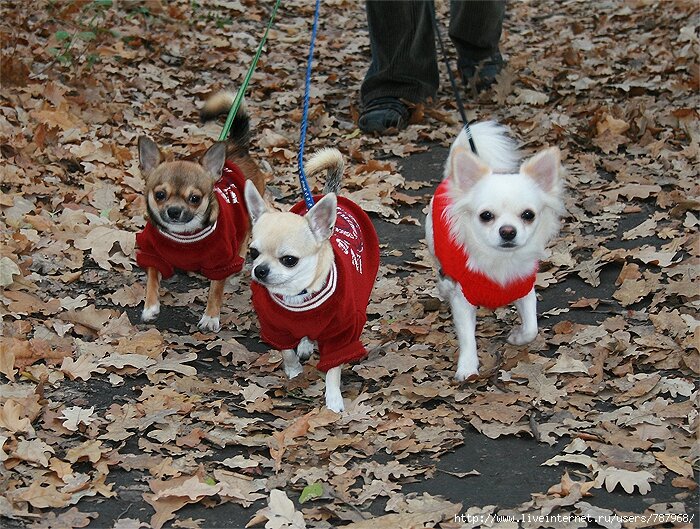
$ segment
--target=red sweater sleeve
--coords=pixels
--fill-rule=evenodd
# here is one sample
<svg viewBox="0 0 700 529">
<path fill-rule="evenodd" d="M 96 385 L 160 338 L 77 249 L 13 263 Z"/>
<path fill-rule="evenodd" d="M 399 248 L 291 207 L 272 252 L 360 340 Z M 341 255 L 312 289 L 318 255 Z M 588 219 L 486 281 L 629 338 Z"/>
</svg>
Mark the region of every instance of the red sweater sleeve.
<svg viewBox="0 0 700 529">
<path fill-rule="evenodd" d="M 153 239 L 155 230 L 150 221 L 142 231 L 136 235 L 136 241 L 137 245 L 136 258 L 137 264 L 144 269 L 151 268 L 156 268 L 164 279 L 171 277 L 174 273 L 174 268 L 158 254 Z"/>
</svg>

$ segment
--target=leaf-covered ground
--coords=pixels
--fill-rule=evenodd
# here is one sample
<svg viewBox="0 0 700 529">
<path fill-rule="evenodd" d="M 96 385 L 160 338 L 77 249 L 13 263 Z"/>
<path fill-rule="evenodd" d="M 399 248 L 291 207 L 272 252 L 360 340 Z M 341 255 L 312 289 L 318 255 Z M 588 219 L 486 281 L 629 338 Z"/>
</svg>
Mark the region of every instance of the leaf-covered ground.
<svg viewBox="0 0 700 529">
<path fill-rule="evenodd" d="M 0 526 L 39 529 L 98 527 L 119 529 L 236 527 L 250 523 L 270 528 L 547 527 L 697 527 L 698 332 L 698 11 L 697 2 L 510 2 L 502 47 L 509 65 L 492 92 L 467 95 L 470 114 L 510 124 L 528 154 L 547 144 L 561 147 L 567 171 L 567 218 L 538 277 L 542 332 L 527 348 L 507 345 L 504 339 L 515 318 L 511 308 L 480 314 L 477 332 L 484 377 L 472 384 L 453 384 L 456 341 L 447 307 L 439 301 L 422 236 L 423 215 L 449 144 L 459 128 L 453 99 L 445 89 L 432 105 L 415 109 L 415 124 L 394 137 L 368 138 L 356 131 L 357 93 L 370 56 L 362 1 L 324 0 L 314 70 L 308 150 L 336 145 L 347 157 L 346 193 L 373 214 L 382 239 L 382 263 L 364 335 L 370 357 L 343 373 L 346 412 L 338 415 L 323 408 L 323 380 L 310 361 L 301 377 L 287 382 L 278 355 L 259 342 L 246 274 L 230 280 L 219 335 L 199 333 L 195 325 L 206 301 L 206 281 L 182 275 L 164 284 L 163 312 L 154 326 L 138 322 L 145 275 L 134 265 L 134 235 L 144 224 L 142 190 L 135 149 L 137 135 L 148 134 L 180 156 L 200 155 L 218 134 L 220 124 L 199 125 L 196 111 L 204 98 L 217 89 L 238 87 L 273 4 L 246 0 L 108 2 L 104 0 L 33 2 L 2 2 L 0 260 Z M 270 176 L 269 193 L 283 205 L 298 201 L 295 168 L 305 64 L 313 2 L 284 1 L 247 97 L 254 124 L 254 156 Z"/>
</svg>

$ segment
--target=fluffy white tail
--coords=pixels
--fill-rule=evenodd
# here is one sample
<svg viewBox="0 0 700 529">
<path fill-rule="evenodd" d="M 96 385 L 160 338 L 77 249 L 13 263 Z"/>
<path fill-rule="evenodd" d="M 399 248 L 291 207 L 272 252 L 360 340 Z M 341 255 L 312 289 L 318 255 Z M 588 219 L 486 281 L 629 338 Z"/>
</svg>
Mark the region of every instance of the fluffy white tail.
<svg viewBox="0 0 700 529">
<path fill-rule="evenodd" d="M 519 167 L 520 157 L 516 143 L 509 135 L 509 129 L 493 121 L 485 121 L 470 125 L 470 129 L 474 143 L 476 147 L 478 156 L 496 173 L 516 173 Z M 452 145 L 451 150 L 456 146 L 461 146 L 471 151 L 465 129 L 462 130 Z"/>
</svg>

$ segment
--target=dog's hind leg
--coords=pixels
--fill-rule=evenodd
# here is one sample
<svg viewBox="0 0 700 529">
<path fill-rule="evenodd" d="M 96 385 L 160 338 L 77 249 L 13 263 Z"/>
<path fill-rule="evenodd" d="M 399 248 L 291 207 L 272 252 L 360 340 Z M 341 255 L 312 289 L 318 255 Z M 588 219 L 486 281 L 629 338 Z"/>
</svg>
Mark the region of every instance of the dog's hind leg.
<svg viewBox="0 0 700 529">
<path fill-rule="evenodd" d="M 514 302 L 522 324 L 512 330 L 507 339 L 508 343 L 515 345 L 523 345 L 532 342 L 537 336 L 538 332 L 537 313 L 536 309 L 537 301 L 534 288 L 525 296 L 519 299 Z"/>
<path fill-rule="evenodd" d="M 344 410 L 344 403 L 340 388 L 341 382 L 341 375 L 342 365 L 327 370 L 325 381 L 325 403 L 327 408 L 331 410 L 339 413 Z"/>
</svg>

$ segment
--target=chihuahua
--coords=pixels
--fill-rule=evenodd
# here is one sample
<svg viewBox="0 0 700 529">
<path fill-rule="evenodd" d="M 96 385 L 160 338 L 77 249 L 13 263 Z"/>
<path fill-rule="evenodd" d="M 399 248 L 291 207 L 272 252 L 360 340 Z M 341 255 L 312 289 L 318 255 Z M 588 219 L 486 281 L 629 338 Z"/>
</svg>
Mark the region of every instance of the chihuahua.
<svg viewBox="0 0 700 529">
<path fill-rule="evenodd" d="M 518 167 L 519 158 L 515 144 L 508 136 L 505 128 L 493 122 L 483 122 L 470 126 L 478 155 L 470 151 L 466 129 L 460 133 L 451 147 L 444 171 L 444 177 L 432 200 L 426 222 L 426 237 L 429 249 L 439 264 L 438 291 L 450 305 L 459 344 L 456 379 L 460 381 L 477 377 L 479 364 L 476 345 L 475 331 L 477 307 L 482 306 L 492 309 L 514 303 L 522 323 L 508 335 L 507 341 L 517 346 L 534 341 L 538 332 L 535 291 L 534 287 L 540 259 L 544 256 L 547 243 L 558 233 L 561 216 L 564 212 L 559 149 L 552 148 L 545 149 Z"/>
<path fill-rule="evenodd" d="M 367 214 L 357 205 L 346 198 L 337 196 L 343 171 L 343 159 L 338 149 L 325 149 L 315 154 L 305 167 L 309 176 L 326 170 L 325 196 L 317 198 L 317 203 L 308 211 L 303 201 L 295 205 L 289 213 L 270 210 L 256 187 L 249 182 L 245 186 L 245 198 L 253 224 L 250 251 L 252 262 L 252 301 L 259 319 L 261 339 L 282 352 L 285 373 L 291 379 L 303 371 L 300 361 L 309 358 L 317 343 L 320 358 L 317 369 L 326 372 L 325 405 L 337 413 L 345 409 L 340 388 L 342 364 L 361 359 L 368 353 L 359 339 L 366 321 L 366 310 L 379 265 L 379 246 L 376 232 Z"/>
<path fill-rule="evenodd" d="M 199 163 L 190 161 L 165 161 L 157 144 L 147 137 L 141 136 L 138 141 L 139 163 L 146 185 L 147 225 L 136 237 L 137 247 L 136 259 L 139 266 L 147 270 L 147 283 L 142 322 L 154 321 L 160 312 L 159 292 L 160 280 L 172 276 L 176 269 L 201 273 L 211 281 L 206 309 L 198 324 L 200 330 L 219 331 L 225 279 L 243 269 L 250 231 L 250 221 L 243 197 L 244 186 L 249 180 L 260 192 L 264 190 L 264 177 L 248 153 L 249 139 L 249 117 L 245 108 L 241 108 L 233 122 L 228 141 L 215 143 L 205 153 Z M 208 100 L 202 111 L 202 119 L 211 119 L 229 108 L 234 97 L 228 93 L 220 93 Z"/>
</svg>

